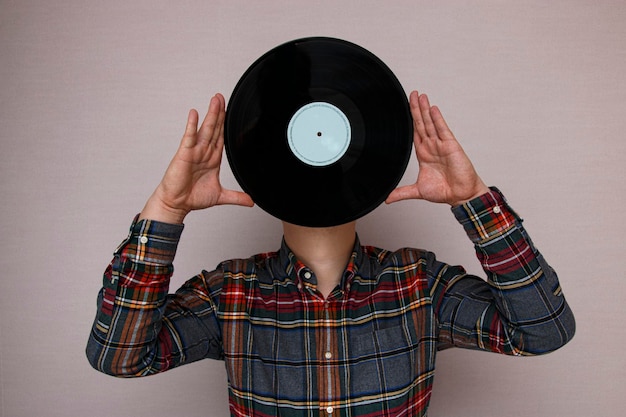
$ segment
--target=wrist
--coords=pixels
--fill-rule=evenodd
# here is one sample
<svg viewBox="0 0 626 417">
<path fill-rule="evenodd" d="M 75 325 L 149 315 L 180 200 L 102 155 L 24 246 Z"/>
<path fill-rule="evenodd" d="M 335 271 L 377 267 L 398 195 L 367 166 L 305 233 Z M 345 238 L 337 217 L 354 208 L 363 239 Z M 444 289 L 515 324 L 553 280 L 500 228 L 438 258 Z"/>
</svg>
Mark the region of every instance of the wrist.
<svg viewBox="0 0 626 417">
<path fill-rule="evenodd" d="M 154 195 L 149 198 L 139 216 L 138 220 L 148 219 L 171 224 L 183 224 L 184 219 L 189 212 L 185 210 L 173 208 L 164 203 Z"/>
<path fill-rule="evenodd" d="M 481 180 L 481 183 L 476 187 L 474 191 L 470 196 L 450 203 L 451 207 L 455 207 L 459 206 L 468 202 L 489 192 L 490 190 Z"/>
</svg>

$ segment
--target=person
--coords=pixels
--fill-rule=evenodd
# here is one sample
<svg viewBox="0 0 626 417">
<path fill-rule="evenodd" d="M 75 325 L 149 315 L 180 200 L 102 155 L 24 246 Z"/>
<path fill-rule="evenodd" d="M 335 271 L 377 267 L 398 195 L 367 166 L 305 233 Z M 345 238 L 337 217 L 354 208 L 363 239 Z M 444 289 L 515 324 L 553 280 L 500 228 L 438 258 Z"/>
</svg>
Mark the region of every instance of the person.
<svg viewBox="0 0 626 417">
<path fill-rule="evenodd" d="M 467 274 L 463 268 L 440 262 L 432 252 L 411 248 L 390 251 L 360 244 L 354 222 L 333 227 L 311 228 L 283 222 L 284 237 L 279 251 L 225 261 L 187 281 L 175 294 L 168 294 L 174 256 L 183 228 L 183 220 L 191 211 L 224 204 L 254 206 L 251 198 L 243 192 L 223 188 L 218 177 L 223 150 L 224 97 L 218 94 L 211 99 L 207 115 L 198 129 L 198 113 L 191 109 L 182 141 L 164 176 L 138 216 L 105 272 L 97 312 L 86 350 L 91 366 L 105 373 L 122 377 L 146 376 L 206 358 L 224 360 L 227 372 L 230 410 L 232 416 L 425 416 L 432 390 L 436 352 L 452 346 L 515 355 L 538 355 L 557 350 L 574 336 L 575 322 L 562 291 L 556 274 L 530 240 L 519 216 L 510 208 L 499 189 L 486 187 L 436 106 L 431 106 L 428 97 L 415 91 L 408 97 L 414 124 L 414 146 L 420 169 L 415 184 L 398 187 L 388 195 L 387 203 L 414 198 L 448 205 L 474 245 L 487 279 Z"/>
</svg>

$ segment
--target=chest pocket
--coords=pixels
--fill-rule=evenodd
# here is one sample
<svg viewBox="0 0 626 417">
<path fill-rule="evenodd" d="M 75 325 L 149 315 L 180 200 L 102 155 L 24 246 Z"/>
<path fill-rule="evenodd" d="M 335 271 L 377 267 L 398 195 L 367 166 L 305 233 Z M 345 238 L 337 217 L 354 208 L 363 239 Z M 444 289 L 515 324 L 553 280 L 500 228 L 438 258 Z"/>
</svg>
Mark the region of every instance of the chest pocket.
<svg viewBox="0 0 626 417">
<path fill-rule="evenodd" d="M 359 395 L 369 395 L 393 391 L 407 387 L 413 383 L 416 373 L 416 366 L 418 347 L 409 340 L 403 326 L 397 324 L 396 326 L 384 328 L 360 334 L 356 334 L 351 337 L 349 346 L 350 356 L 353 360 L 350 364 L 350 383 L 352 392 Z"/>
</svg>

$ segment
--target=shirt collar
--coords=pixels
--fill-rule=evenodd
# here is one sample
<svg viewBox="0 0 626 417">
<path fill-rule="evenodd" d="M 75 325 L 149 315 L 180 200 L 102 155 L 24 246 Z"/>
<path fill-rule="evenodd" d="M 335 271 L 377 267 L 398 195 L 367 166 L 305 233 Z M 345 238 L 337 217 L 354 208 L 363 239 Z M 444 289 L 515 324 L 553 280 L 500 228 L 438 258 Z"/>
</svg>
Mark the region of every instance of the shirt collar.
<svg viewBox="0 0 626 417">
<path fill-rule="evenodd" d="M 289 278 L 293 280 L 298 285 L 315 285 L 314 275 L 310 275 L 307 279 L 307 273 L 312 274 L 312 271 L 303 263 L 295 255 L 288 246 L 283 237 L 279 255 L 282 265 L 284 265 L 285 271 Z M 340 287 L 345 290 L 350 284 L 352 280 L 357 273 L 362 263 L 364 255 L 358 234 L 355 237 L 354 247 L 348 263 L 345 269 Z"/>
</svg>

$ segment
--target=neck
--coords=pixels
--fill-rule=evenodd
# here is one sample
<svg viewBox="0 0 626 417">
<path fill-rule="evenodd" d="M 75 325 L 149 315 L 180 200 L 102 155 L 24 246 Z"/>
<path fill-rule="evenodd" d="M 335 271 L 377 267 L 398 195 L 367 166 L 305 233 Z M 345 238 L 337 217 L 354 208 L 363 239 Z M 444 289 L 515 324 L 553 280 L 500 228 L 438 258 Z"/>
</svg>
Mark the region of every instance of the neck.
<svg viewBox="0 0 626 417">
<path fill-rule="evenodd" d="M 356 236 L 356 222 L 331 227 L 317 228 L 305 227 L 283 222 L 284 237 L 287 244 L 296 257 L 316 274 L 318 290 L 326 297 L 339 283 L 352 254 Z"/>
</svg>

